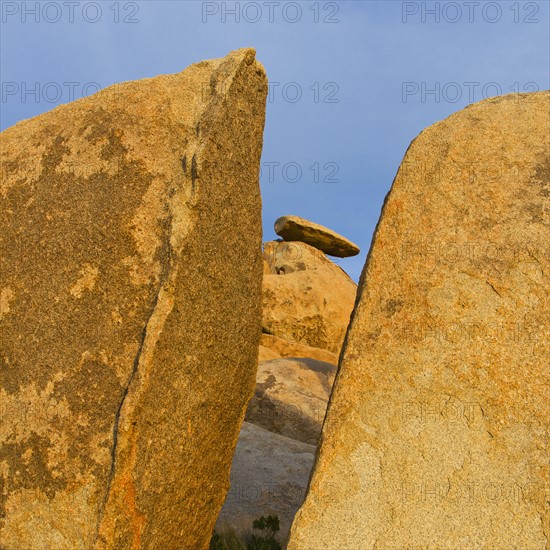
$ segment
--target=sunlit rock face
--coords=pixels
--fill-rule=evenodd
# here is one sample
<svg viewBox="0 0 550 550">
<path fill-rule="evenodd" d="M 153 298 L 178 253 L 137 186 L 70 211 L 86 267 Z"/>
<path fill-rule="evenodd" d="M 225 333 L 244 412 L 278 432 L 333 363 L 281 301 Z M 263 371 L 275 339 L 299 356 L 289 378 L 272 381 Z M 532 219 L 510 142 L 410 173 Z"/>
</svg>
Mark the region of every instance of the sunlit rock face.
<svg viewBox="0 0 550 550">
<path fill-rule="evenodd" d="M 224 59 L 203 61 L 177 74 L 122 84 L 18 124 L 1 133 L 2 193 L 1 380 L 0 474 L 2 478 L 0 547 L 10 550 L 25 548 L 87 549 L 92 548 L 206 548 L 229 484 L 229 468 L 247 402 L 253 393 L 261 323 L 261 206 L 258 180 L 267 87 L 265 72 L 250 49 L 233 52 Z"/>
<path fill-rule="evenodd" d="M 550 162 L 548 146 L 550 92 L 499 97 L 475 104 L 426 129 L 411 144 L 385 203 L 359 287 L 358 300 L 347 335 L 306 500 L 292 524 L 290 550 L 333 549 L 517 549 L 544 550 L 548 543 L 548 461 L 549 383 L 549 220 Z"/>
<path fill-rule="evenodd" d="M 287 341 L 325 350 L 335 355 L 340 351 L 349 322 L 356 296 L 357 286 L 350 278 L 343 269 L 330 260 L 322 251 L 302 242 L 295 241 L 285 242 L 272 241 L 264 243 L 264 256 L 272 272 L 263 274 L 263 309 L 262 328 L 263 332 Z M 299 356 L 312 357 L 308 354 Z"/>
</svg>

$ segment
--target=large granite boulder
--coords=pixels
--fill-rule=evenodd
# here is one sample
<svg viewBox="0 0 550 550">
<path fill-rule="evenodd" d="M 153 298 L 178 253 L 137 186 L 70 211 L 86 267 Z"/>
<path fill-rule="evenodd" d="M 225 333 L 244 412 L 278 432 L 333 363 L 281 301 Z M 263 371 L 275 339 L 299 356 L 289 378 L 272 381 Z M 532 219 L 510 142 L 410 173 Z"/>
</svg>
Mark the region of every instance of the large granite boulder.
<svg viewBox="0 0 550 550">
<path fill-rule="evenodd" d="M 258 180 L 267 87 L 265 72 L 249 48 L 220 59 L 201 62 L 180 73 L 119 85 L 13 126 L 1 134 L 2 206 L 1 370 L 0 491 L 0 545 L 4 550 L 37 549 L 206 548 L 229 484 L 229 470 L 245 408 L 254 390 L 261 319 L 261 210 Z"/>
<path fill-rule="evenodd" d="M 230 529 L 243 539 L 250 535 L 253 521 L 263 516 L 276 515 L 281 523 L 278 540 L 285 544 L 292 521 L 303 500 L 314 459 L 315 447 L 268 431 L 248 422 L 243 422 L 231 469 L 231 487 L 216 524 L 216 531 L 221 532 Z"/>
<path fill-rule="evenodd" d="M 263 275 L 263 332 L 293 342 L 305 344 L 312 347 L 324 349 L 337 354 L 341 348 L 355 300 L 357 286 L 341 268 L 328 259 L 324 253 L 304 243 L 269 242 L 264 244 L 264 255 L 273 272 Z"/>
<path fill-rule="evenodd" d="M 412 143 L 387 198 L 360 284 L 359 299 L 347 336 L 306 501 L 293 522 L 289 550 L 326 548 L 475 550 L 496 549 L 545 550 L 550 532 L 548 499 L 549 475 L 549 314 L 550 278 L 548 197 L 550 190 L 550 157 L 547 140 L 550 121 L 550 92 L 496 97 L 471 106 L 422 132 Z"/>
<path fill-rule="evenodd" d="M 309 358 L 281 358 L 260 363 L 258 367 L 256 390 L 248 406 L 245 419 L 270 431 L 313 445 L 317 444 L 336 372 L 336 366 Z"/>
<path fill-rule="evenodd" d="M 298 241 L 306 243 L 330 255 L 338 257 L 348 257 L 357 255 L 360 251 L 359 247 L 348 239 L 328 228 L 316 223 L 297 216 L 289 216 L 278 217 L 274 225 L 275 232 L 287 241 Z"/>
</svg>

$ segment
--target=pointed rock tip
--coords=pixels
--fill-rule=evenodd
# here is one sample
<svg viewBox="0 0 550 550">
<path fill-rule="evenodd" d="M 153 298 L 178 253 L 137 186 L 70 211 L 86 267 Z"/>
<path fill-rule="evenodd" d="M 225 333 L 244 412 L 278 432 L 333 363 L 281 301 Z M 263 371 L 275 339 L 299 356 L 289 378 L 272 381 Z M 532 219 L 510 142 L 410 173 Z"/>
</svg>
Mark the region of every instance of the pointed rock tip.
<svg viewBox="0 0 550 550">
<path fill-rule="evenodd" d="M 256 64 L 259 69 L 266 75 L 266 71 L 261 62 L 256 59 L 256 52 L 255 48 L 251 47 L 246 47 L 231 51 L 227 56 L 233 56 L 239 58 L 248 65 Z"/>
</svg>

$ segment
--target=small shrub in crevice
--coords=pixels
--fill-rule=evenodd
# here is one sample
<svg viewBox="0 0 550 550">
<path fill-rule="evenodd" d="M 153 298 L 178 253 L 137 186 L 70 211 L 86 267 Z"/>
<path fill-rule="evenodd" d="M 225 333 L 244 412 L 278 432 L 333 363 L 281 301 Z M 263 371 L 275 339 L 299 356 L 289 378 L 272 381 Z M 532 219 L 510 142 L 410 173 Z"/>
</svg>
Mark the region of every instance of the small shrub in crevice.
<svg viewBox="0 0 550 550">
<path fill-rule="evenodd" d="M 282 546 L 275 538 L 280 528 L 278 516 L 263 516 L 258 519 L 253 521 L 251 533 L 241 537 L 231 528 L 226 528 L 219 532 L 215 531 L 210 542 L 209 550 L 282 550 Z"/>
</svg>

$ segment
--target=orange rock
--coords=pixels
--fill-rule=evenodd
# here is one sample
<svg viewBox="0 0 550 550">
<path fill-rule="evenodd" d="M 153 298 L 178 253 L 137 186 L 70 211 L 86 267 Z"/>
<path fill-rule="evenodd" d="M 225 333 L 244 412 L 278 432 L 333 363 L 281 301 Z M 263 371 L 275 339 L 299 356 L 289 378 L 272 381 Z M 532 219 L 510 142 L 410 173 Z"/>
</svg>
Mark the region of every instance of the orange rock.
<svg viewBox="0 0 550 550">
<path fill-rule="evenodd" d="M 272 335 L 262 334 L 260 341 L 260 361 L 264 360 L 268 360 L 281 357 L 309 358 L 337 365 L 338 361 L 338 355 L 321 348 L 317 348 L 303 344 L 289 341 Z M 274 355 L 269 358 L 269 352 Z"/>
<path fill-rule="evenodd" d="M 254 390 L 261 321 L 261 205 L 258 181 L 267 88 L 266 76 L 252 49 L 243 49 L 221 59 L 201 62 L 177 74 L 121 84 L 11 127 L 1 134 L 1 187 L 2 288 L 0 294 L 2 377 L 1 381 L 0 470 L 4 478 L 1 511 L 0 546 L 7 548 L 84 548 L 109 549 L 152 548 L 206 548 L 229 484 L 229 469 L 246 405 Z"/>
<path fill-rule="evenodd" d="M 299 241 L 310 245 L 330 255 L 340 257 L 346 257 L 358 255 L 360 251 L 358 246 L 344 237 L 326 227 L 297 216 L 282 216 L 276 220 L 274 227 L 276 233 L 282 237 L 287 241 Z"/>
<path fill-rule="evenodd" d="M 326 257 L 324 253 L 304 243 L 296 242 L 264 242 L 264 255 L 271 267 L 273 274 L 265 274 L 263 278 L 263 317 L 262 326 L 264 332 L 287 340 L 326 350 L 338 355 L 345 335 L 355 300 L 357 286 L 343 270 Z"/>
<path fill-rule="evenodd" d="M 397 549 L 547 549 L 549 532 L 549 443 L 547 432 L 550 417 L 549 350 L 550 274 L 547 199 L 550 188 L 550 162 L 548 143 L 550 92 L 496 97 L 470 106 L 423 131 L 411 144 L 385 203 L 360 286 L 359 298 L 346 340 L 306 501 L 297 515 L 291 531 L 289 550 L 326 548 Z"/>
</svg>

